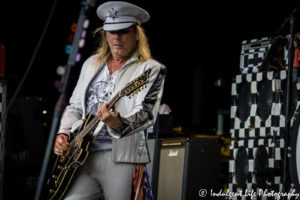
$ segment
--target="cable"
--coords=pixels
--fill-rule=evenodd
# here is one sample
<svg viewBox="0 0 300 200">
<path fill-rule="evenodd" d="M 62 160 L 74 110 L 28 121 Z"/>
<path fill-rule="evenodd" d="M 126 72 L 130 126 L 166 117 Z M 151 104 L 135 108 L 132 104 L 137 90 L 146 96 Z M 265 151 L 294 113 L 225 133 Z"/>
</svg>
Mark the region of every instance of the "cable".
<svg viewBox="0 0 300 200">
<path fill-rule="evenodd" d="M 17 88 L 8 104 L 7 108 L 3 113 L 1 117 L 1 120 L 6 118 L 6 116 L 8 112 L 13 104 L 19 92 L 23 85 L 23 84 L 29 73 L 35 60 L 38 51 L 44 38 L 46 33 L 55 9 L 57 2 L 57 0 L 54 1 L 54 2 L 45 26 L 42 33 L 40 38 L 36 46 L 30 61 L 28 66 Z"/>
</svg>

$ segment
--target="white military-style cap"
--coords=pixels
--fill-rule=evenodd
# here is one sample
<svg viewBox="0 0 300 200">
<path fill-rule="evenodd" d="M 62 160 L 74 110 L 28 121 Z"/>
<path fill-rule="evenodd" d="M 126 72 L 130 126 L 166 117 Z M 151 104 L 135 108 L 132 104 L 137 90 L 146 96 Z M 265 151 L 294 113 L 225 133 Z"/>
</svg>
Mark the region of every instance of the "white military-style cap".
<svg viewBox="0 0 300 200">
<path fill-rule="evenodd" d="M 106 31 L 115 31 L 125 29 L 133 25 L 134 24 L 140 24 L 148 21 L 150 17 L 149 13 L 145 10 L 133 4 L 127 2 L 121 1 L 110 1 L 100 5 L 97 9 L 97 14 L 100 19 L 104 21 L 103 30 Z"/>
</svg>

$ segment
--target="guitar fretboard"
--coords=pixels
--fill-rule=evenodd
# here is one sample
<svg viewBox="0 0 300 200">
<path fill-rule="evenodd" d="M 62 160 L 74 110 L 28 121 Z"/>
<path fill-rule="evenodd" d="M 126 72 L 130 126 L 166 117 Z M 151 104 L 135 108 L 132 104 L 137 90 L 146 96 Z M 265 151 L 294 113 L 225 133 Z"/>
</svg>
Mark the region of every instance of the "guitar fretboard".
<svg viewBox="0 0 300 200">
<path fill-rule="evenodd" d="M 78 141 L 79 141 L 88 133 L 100 122 L 100 120 L 98 116 L 93 116 L 93 119 L 91 120 L 90 121 L 83 130 L 79 132 L 77 136 L 76 136 Z M 108 105 L 108 110 L 110 110 L 120 98 L 121 98 L 120 93 L 116 93 L 118 94 L 116 95 L 107 103 Z"/>
</svg>

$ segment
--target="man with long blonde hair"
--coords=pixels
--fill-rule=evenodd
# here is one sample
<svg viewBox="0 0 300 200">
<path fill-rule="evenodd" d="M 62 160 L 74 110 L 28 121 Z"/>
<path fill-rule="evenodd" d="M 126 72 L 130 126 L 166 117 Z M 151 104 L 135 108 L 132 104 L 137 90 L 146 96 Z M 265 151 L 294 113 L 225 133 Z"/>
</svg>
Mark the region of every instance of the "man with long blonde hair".
<svg viewBox="0 0 300 200">
<path fill-rule="evenodd" d="M 80 126 L 88 114 L 96 115 L 100 121 L 93 133 L 95 138 L 89 148 L 89 155 L 83 165 L 78 169 L 64 198 L 70 200 L 90 200 L 95 199 L 118 200 L 131 200 L 132 182 L 132 173 L 138 165 L 150 162 L 146 141 L 147 137 L 147 128 L 154 124 L 162 96 L 166 69 L 162 64 L 152 59 L 148 42 L 141 24 L 149 20 L 150 16 L 147 11 L 135 5 L 120 1 L 102 3 L 97 10 L 97 14 L 104 23 L 103 27 L 96 30 L 94 34 L 100 34 L 101 40 L 98 51 L 84 62 L 77 84 L 62 117 L 60 125 L 54 146 L 54 153 L 61 156 L 68 150 L 71 131 Z M 145 72 L 151 69 L 146 87 L 130 98 L 126 97 L 121 98 L 111 110 L 107 102 L 117 94 L 126 84 L 140 76 Z"/>
<path fill-rule="evenodd" d="M 138 40 L 137 45 L 137 49 L 139 56 L 139 60 L 142 62 L 146 61 L 150 59 L 151 59 L 151 53 L 149 45 L 143 27 L 142 27 L 139 25 L 134 25 L 135 30 L 137 35 Z M 99 27 L 94 33 L 94 35 L 95 35 L 100 32 L 101 36 L 101 42 L 100 46 L 97 51 L 98 56 L 95 65 L 97 66 L 99 65 L 101 61 L 102 61 L 106 62 L 109 58 L 111 55 L 111 51 L 110 51 L 108 43 L 106 39 L 106 35 L 104 29 L 103 31 L 103 27 Z"/>
</svg>

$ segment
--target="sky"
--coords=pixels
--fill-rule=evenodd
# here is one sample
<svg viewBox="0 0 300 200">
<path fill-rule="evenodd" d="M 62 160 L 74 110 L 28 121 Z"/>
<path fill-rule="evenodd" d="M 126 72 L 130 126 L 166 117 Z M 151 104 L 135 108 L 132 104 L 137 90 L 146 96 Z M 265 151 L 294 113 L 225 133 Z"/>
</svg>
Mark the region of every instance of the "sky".
<svg viewBox="0 0 300 200">
<path fill-rule="evenodd" d="M 194 1 L 187 0 L 185 1 L 129 1 L 142 7 L 148 11 L 151 17 L 149 22 L 143 24 L 150 44 L 153 58 L 164 64 L 167 68 L 167 74 L 162 104 L 167 104 L 172 111 L 174 126 L 182 126 L 188 130 L 201 131 L 213 130 L 216 126 L 217 111 L 230 111 L 230 103 L 231 83 L 233 76 L 239 74 L 239 66 L 241 42 L 245 40 L 267 37 L 273 37 L 277 30 L 296 7 L 296 2 L 272 3 L 260 1 L 236 2 L 224 1 L 220 2 Z M 69 38 L 73 33 L 71 29 L 73 23 L 77 23 L 81 4 L 79 0 L 64 0 L 57 3 L 47 31 L 24 83 L 18 97 L 24 96 L 28 97 L 37 96 L 43 99 L 42 109 L 47 109 L 51 120 L 52 113 L 60 92 L 53 84 L 62 78 L 56 72 L 58 66 L 65 66 L 69 57 L 65 52 L 66 47 L 70 44 Z M 6 46 L 6 78 L 8 82 L 8 98 L 13 95 L 29 64 L 49 16 L 54 0 L 40 1 L 35 0 L 31 1 L 7 1 L 1 3 L 0 11 L 0 42 Z M 96 38 L 92 38 L 92 31 L 103 24 L 96 16 L 96 7 L 90 7 L 87 15 L 90 21 L 86 37 L 86 45 L 80 50 L 81 60 L 72 69 L 69 92 L 74 87 L 82 62 L 96 50 Z M 290 31 L 286 25 L 280 33 L 284 35 Z M 218 80 L 222 80 L 223 84 L 220 88 L 214 84 Z M 94 1 L 98 5 L 103 1 Z"/>
</svg>

